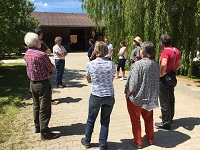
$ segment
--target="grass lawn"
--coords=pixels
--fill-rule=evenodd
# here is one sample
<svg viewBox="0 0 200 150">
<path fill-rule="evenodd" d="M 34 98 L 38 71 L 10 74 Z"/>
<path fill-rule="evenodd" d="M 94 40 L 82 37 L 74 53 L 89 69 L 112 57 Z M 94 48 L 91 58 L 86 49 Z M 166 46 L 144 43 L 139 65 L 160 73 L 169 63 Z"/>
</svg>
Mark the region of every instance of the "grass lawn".
<svg viewBox="0 0 200 150">
<path fill-rule="evenodd" d="M 22 54 L 17 54 L 19 55 L 13 54 L 9 55 L 5 55 L 4 57 L 0 57 L 0 60 L 8 60 L 19 59 L 23 59 L 24 57 L 24 55 Z"/>
<path fill-rule="evenodd" d="M 13 133 L 13 123 L 15 122 L 16 116 L 19 113 L 20 109 L 26 105 L 24 100 L 30 98 L 29 85 L 29 80 L 26 73 L 26 68 L 25 64 L 3 64 L 0 68 L 0 143 L 2 143 L 6 141 Z"/>
</svg>

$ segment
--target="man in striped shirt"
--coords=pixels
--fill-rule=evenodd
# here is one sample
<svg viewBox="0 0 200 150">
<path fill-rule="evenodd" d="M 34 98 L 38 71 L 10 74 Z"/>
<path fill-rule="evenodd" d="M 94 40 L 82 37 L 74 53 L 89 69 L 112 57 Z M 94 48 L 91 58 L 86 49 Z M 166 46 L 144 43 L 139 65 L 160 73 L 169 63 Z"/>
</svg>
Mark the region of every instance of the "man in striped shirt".
<svg viewBox="0 0 200 150">
<path fill-rule="evenodd" d="M 26 63 L 27 74 L 30 80 L 30 89 L 32 93 L 33 99 L 33 104 L 35 129 L 35 133 L 41 133 L 41 138 L 42 140 L 58 138 L 58 134 L 52 133 L 50 131 L 48 126 L 51 116 L 51 105 L 52 93 L 51 86 L 49 80 L 51 74 L 55 69 L 55 67 L 51 62 L 49 58 L 46 53 L 39 50 L 41 46 L 41 44 L 38 38 L 38 35 L 34 33 L 30 32 L 29 32 L 24 36 L 24 41 L 28 47 L 28 49 L 25 54 L 24 59 Z"/>
</svg>

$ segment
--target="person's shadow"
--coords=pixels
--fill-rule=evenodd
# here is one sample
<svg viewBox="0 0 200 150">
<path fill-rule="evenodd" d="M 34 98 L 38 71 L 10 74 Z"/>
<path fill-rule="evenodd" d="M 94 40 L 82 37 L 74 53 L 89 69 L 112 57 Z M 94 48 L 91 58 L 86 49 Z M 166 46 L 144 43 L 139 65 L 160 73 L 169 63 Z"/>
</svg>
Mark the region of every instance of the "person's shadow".
<svg viewBox="0 0 200 150">
<path fill-rule="evenodd" d="M 168 148 L 173 148 L 182 143 L 192 138 L 190 136 L 184 133 L 175 130 L 178 129 L 180 127 L 182 127 L 187 130 L 191 131 L 193 130 L 195 126 L 200 125 L 200 118 L 188 117 L 190 118 L 181 118 L 173 120 L 172 126 L 170 131 L 161 130 L 157 130 L 159 131 L 155 132 L 155 141 L 154 145 L 161 147 Z"/>
<path fill-rule="evenodd" d="M 172 130 L 174 130 L 180 127 L 182 127 L 187 130 L 192 131 L 196 125 L 200 125 L 200 118 L 190 117 L 188 118 L 181 118 L 173 120 L 172 126 Z"/>
<path fill-rule="evenodd" d="M 58 103 L 56 104 L 67 103 L 76 103 L 82 100 L 82 98 L 77 98 L 68 97 L 64 98 L 54 99 L 54 101 L 58 101 Z"/>
<path fill-rule="evenodd" d="M 60 136 L 64 136 L 79 135 L 84 135 L 85 128 L 85 124 L 79 123 L 75 124 L 71 124 L 70 126 L 61 126 L 53 127 L 52 126 L 51 131 L 56 132 L 58 132 Z"/>
<path fill-rule="evenodd" d="M 168 131 L 169 130 L 162 130 L 160 129 L 154 133 L 154 145 L 158 147 L 167 148 L 174 148 L 178 145 L 185 142 L 190 139 L 192 138 L 188 135 L 179 131 L 175 131 L 180 127 L 182 127 L 187 130 L 191 131 L 196 127 L 194 126 L 200 125 L 200 118 L 197 118 L 192 117 L 188 118 L 182 118 L 173 120 L 172 129 Z M 120 142 L 109 142 L 108 140 L 108 146 L 109 146 L 108 150 L 120 150 L 137 149 L 129 143 L 131 139 L 121 139 Z M 143 138 L 143 148 L 147 147 L 149 146 Z M 98 147 L 99 145 L 99 143 L 92 143 L 93 148 L 94 147 Z"/>
</svg>

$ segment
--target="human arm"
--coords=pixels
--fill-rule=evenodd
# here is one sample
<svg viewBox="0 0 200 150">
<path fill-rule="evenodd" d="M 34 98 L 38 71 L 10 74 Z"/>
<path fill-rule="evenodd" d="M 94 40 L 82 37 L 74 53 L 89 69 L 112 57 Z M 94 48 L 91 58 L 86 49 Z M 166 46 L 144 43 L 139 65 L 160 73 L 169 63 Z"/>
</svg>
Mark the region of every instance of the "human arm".
<svg viewBox="0 0 200 150">
<path fill-rule="evenodd" d="M 63 50 L 62 52 L 58 45 L 55 45 L 53 48 L 53 53 L 57 55 L 62 57 L 66 55 L 66 52 L 65 54 L 66 50 L 65 49 L 65 53 Z M 63 48 L 64 48 L 64 47 L 63 46 Z"/>
<path fill-rule="evenodd" d="M 91 64 L 87 63 L 86 68 L 86 78 L 88 83 L 92 83 L 90 73 L 90 65 Z"/>
<path fill-rule="evenodd" d="M 178 65 L 177 70 L 181 67 L 182 63 L 182 62 L 181 58 L 178 62 Z"/>
<path fill-rule="evenodd" d="M 131 93 L 129 88 L 128 88 L 125 95 L 126 99 L 126 101 L 129 97 L 130 93 Z"/>
<path fill-rule="evenodd" d="M 49 72 L 51 72 L 55 71 L 56 67 L 55 66 L 51 61 L 47 55 L 46 53 L 43 57 L 42 61 L 43 60 L 42 64 L 43 63 L 44 64 Z"/>
<path fill-rule="evenodd" d="M 130 57 L 130 60 L 133 64 L 134 60 L 134 50 L 132 50 Z"/>
<path fill-rule="evenodd" d="M 64 56 L 67 56 L 68 54 L 68 52 L 64 52 Z"/>
<path fill-rule="evenodd" d="M 127 80 L 127 82 L 125 86 L 125 90 L 126 98 L 128 98 L 130 94 L 134 92 L 137 88 L 139 83 L 139 64 L 136 62 L 133 67 L 131 71 Z"/>
<path fill-rule="evenodd" d="M 165 75 L 165 71 L 167 68 L 167 58 L 162 58 L 161 62 L 160 63 L 160 77 L 163 77 Z"/>
<path fill-rule="evenodd" d="M 86 76 L 87 81 L 88 83 L 92 83 L 91 78 L 90 76 Z"/>
<path fill-rule="evenodd" d="M 92 44 L 89 48 L 88 53 L 88 57 L 90 58 L 92 54 L 92 53 L 94 50 L 94 46 Z"/>
<path fill-rule="evenodd" d="M 45 52 L 47 54 L 51 54 L 51 50 L 49 48 L 43 40 L 39 41 L 41 42 L 41 50 Z"/>
<path fill-rule="evenodd" d="M 108 55 L 109 53 L 108 57 L 110 60 L 114 52 L 113 47 L 113 45 L 109 43 L 107 46 L 108 46 Z"/>
<path fill-rule="evenodd" d="M 96 50 L 93 50 L 93 51 L 90 57 L 89 58 L 91 61 L 93 59 L 96 54 Z"/>
<path fill-rule="evenodd" d="M 51 50 L 49 49 L 48 48 L 45 52 L 48 54 L 51 54 Z"/>
<path fill-rule="evenodd" d="M 116 68 L 114 62 L 112 62 L 112 80 L 113 82 L 116 72 Z"/>
<path fill-rule="evenodd" d="M 136 49 L 136 56 L 134 61 L 137 61 L 141 59 L 141 57 L 140 53 L 141 47 L 138 46 Z"/>
<path fill-rule="evenodd" d="M 56 69 L 55 65 L 51 64 L 53 65 L 51 68 L 51 72 L 55 71 Z"/>
<path fill-rule="evenodd" d="M 119 56 L 124 56 L 125 53 L 127 49 L 125 46 L 122 51 L 123 52 L 119 52 L 118 55 Z"/>
<path fill-rule="evenodd" d="M 110 55 L 107 57 L 111 58 L 114 52 L 114 49 L 112 48 Z"/>
</svg>

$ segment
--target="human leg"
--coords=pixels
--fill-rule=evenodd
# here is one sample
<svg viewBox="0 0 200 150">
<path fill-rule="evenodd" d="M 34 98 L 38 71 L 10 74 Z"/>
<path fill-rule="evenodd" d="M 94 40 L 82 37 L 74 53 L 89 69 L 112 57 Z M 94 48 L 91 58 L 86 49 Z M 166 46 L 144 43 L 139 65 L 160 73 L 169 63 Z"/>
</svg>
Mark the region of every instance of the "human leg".
<svg viewBox="0 0 200 150">
<path fill-rule="evenodd" d="M 62 75 L 61 71 L 62 65 L 62 60 L 59 59 L 55 59 L 56 71 L 56 80 L 57 86 L 62 84 L 62 83 L 61 73 Z"/>
<path fill-rule="evenodd" d="M 61 85 L 64 85 L 62 81 L 63 76 L 64 72 L 65 65 L 65 61 L 66 60 L 62 59 L 61 66 Z"/>
<path fill-rule="evenodd" d="M 100 121 L 101 123 L 101 127 L 99 139 L 99 145 L 101 149 L 102 147 L 102 149 L 107 147 L 107 141 L 109 129 L 110 117 L 113 107 L 115 101 L 114 97 L 106 97 L 102 100 L 104 104 L 102 105 L 101 110 L 101 117 Z"/>
<path fill-rule="evenodd" d="M 121 67 L 121 62 L 119 58 L 118 62 L 116 75 L 115 79 L 118 78 L 119 78 L 120 69 Z"/>
<path fill-rule="evenodd" d="M 126 59 L 122 59 L 121 65 L 122 73 L 122 77 L 126 76 L 125 75 L 125 65 Z"/>
<path fill-rule="evenodd" d="M 169 91 L 170 104 L 171 114 L 171 123 L 174 117 L 175 109 L 175 100 L 174 89 L 177 84 L 177 80 L 175 75 L 173 78 L 173 84 L 170 86 Z"/>
<path fill-rule="evenodd" d="M 100 111 L 101 103 L 100 98 L 91 94 L 89 100 L 89 108 L 88 117 L 85 129 L 85 142 L 86 144 L 90 144 L 91 140 L 91 138 L 95 122 L 98 115 L 99 109 Z"/>
<path fill-rule="evenodd" d="M 144 109 L 143 108 L 141 113 L 144 120 L 145 126 L 145 130 L 146 136 L 145 136 L 148 142 L 149 143 L 153 143 L 154 137 L 154 133 L 153 118 L 153 110 L 149 111 L 148 111 Z"/>
<path fill-rule="evenodd" d="M 40 106 L 39 101 L 39 97 L 35 90 L 34 85 L 32 81 L 30 81 L 30 89 L 32 94 L 33 100 L 33 106 L 34 120 L 35 128 L 35 132 L 38 133 L 40 132 L 40 127 L 39 114 Z"/>
<path fill-rule="evenodd" d="M 132 126 L 132 131 L 134 138 L 134 142 L 135 142 L 137 146 L 142 146 L 141 130 L 140 113 L 141 115 L 142 108 L 139 107 L 135 105 L 128 99 L 127 102 L 127 106 L 130 117 L 131 122 Z"/>
<path fill-rule="evenodd" d="M 165 84 L 160 81 L 159 86 L 159 96 L 161 108 L 162 119 L 162 123 L 156 123 L 155 125 L 160 128 L 169 129 L 171 128 L 171 112 L 170 105 L 169 90 L 169 85 Z"/>
<path fill-rule="evenodd" d="M 51 97 L 52 93 L 50 83 L 47 79 L 46 81 L 44 81 L 40 84 L 38 86 L 40 89 L 39 99 L 40 103 L 40 125 L 41 133 L 48 133 L 49 131 L 48 125 L 51 117 Z"/>
</svg>

